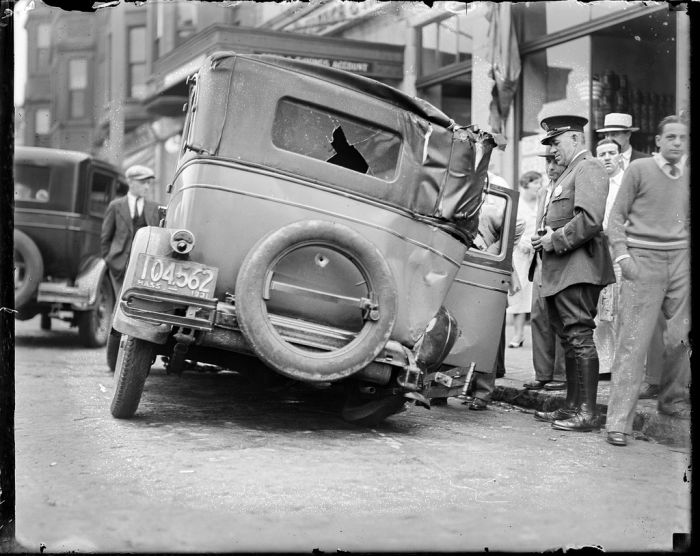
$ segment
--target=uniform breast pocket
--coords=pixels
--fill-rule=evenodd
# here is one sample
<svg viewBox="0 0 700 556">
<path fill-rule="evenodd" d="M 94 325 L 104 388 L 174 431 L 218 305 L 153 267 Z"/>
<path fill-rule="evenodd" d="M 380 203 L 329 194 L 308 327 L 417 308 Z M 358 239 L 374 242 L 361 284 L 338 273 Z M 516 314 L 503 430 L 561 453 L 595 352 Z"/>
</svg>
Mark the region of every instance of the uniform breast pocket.
<svg viewBox="0 0 700 556">
<path fill-rule="evenodd" d="M 555 229 L 563 226 L 573 218 L 573 197 L 562 195 L 551 200 L 547 213 L 546 224 Z"/>
</svg>

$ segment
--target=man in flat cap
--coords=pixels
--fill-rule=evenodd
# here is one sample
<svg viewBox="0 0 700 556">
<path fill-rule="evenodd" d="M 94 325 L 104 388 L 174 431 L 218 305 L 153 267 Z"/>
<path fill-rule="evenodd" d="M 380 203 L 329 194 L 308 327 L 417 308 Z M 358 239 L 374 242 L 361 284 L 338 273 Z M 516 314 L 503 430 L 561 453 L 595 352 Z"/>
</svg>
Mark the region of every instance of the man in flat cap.
<svg viewBox="0 0 700 556">
<path fill-rule="evenodd" d="M 602 227 L 609 184 L 607 174 L 603 166 L 585 147 L 584 128 L 587 118 L 566 115 L 549 117 L 542 120 L 541 126 L 547 133 L 541 143 L 549 146 L 556 163 L 566 167 L 544 202 L 544 212 L 538 226 L 538 233 L 532 237 L 532 245 L 542 255 L 541 295 L 545 298 L 551 323 L 564 342 L 567 383 L 567 397 L 574 407 L 567 407 L 551 412 L 536 412 L 536 419 L 552 422 L 552 426 L 558 430 L 589 431 L 599 428 L 596 405 L 599 368 L 598 356 L 593 337 L 594 322 L 600 292 L 604 286 L 615 281 L 612 263 Z"/>
<path fill-rule="evenodd" d="M 632 132 L 640 130 L 638 127 L 633 127 L 633 121 L 631 115 L 623 113 L 608 113 L 604 119 L 604 126 L 595 132 L 604 134 L 604 139 L 612 139 L 621 145 L 621 170 L 626 170 L 632 160 L 651 156 L 650 155 L 632 148 L 630 141 Z"/>
<path fill-rule="evenodd" d="M 129 188 L 127 195 L 113 200 L 109 205 L 106 211 L 102 226 L 101 239 L 101 253 L 107 264 L 116 296 L 120 291 L 129 257 L 133 238 L 138 229 L 147 225 L 156 226 L 159 221 L 157 203 L 145 199 L 150 187 L 155 180 L 155 174 L 150 168 L 140 165 L 135 165 L 130 167 L 124 172 Z"/>
<path fill-rule="evenodd" d="M 145 198 L 156 177 L 152 169 L 141 165 L 133 165 L 124 172 L 129 188 L 127 194 L 112 201 L 107 208 L 102 226 L 101 237 L 101 253 L 107 265 L 115 296 L 118 300 L 129 258 L 133 238 L 137 230 L 148 225 L 155 226 L 159 224 L 158 204 Z M 107 361 L 109 369 L 114 373 L 121 334 L 112 329 L 107 344 Z"/>
</svg>

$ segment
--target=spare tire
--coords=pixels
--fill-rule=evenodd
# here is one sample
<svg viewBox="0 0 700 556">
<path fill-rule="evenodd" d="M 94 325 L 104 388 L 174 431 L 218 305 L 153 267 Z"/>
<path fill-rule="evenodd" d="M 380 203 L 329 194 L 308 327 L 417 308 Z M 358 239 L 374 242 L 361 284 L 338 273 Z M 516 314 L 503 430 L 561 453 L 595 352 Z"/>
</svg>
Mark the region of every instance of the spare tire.
<svg viewBox="0 0 700 556">
<path fill-rule="evenodd" d="M 44 269 L 43 258 L 38 248 L 33 240 L 26 234 L 20 230 L 14 229 L 14 275 L 15 297 L 15 308 L 19 309 L 32 299 L 43 277 Z"/>
<path fill-rule="evenodd" d="M 329 221 L 309 220 L 289 224 L 264 236 L 247 254 L 238 273 L 235 291 L 236 315 L 242 332 L 252 349 L 261 360 L 280 373 L 295 379 L 314 382 L 334 381 L 347 377 L 365 367 L 379 355 L 392 333 L 397 311 L 397 291 L 391 270 L 382 254 L 364 237 L 347 226 Z M 371 300 L 375 308 L 370 318 L 365 318 L 359 331 L 346 345 L 329 351 L 304 349 L 285 340 L 272 324 L 264 297 L 277 264 L 287 255 L 298 249 L 312 246 L 328 249 L 338 253 L 350 261 L 362 276 L 367 289 L 367 298 Z"/>
</svg>

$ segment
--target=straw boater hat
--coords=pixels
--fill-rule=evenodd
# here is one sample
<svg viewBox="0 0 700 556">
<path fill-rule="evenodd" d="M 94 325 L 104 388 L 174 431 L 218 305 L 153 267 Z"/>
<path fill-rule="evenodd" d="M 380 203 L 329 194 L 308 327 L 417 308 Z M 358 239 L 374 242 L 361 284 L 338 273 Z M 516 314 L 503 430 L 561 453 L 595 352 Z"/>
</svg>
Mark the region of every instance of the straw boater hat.
<svg viewBox="0 0 700 556">
<path fill-rule="evenodd" d="M 634 132 L 640 129 L 632 126 L 632 117 L 630 114 L 620 113 L 608 113 L 604 119 L 604 127 L 596 130 L 597 133 L 601 133 L 619 131 L 627 131 Z"/>
<path fill-rule="evenodd" d="M 541 140 L 541 144 L 546 145 L 550 144 L 551 139 L 568 131 L 583 132 L 583 128 L 588 123 L 588 119 L 580 116 L 564 115 L 552 116 L 543 119 L 540 125 L 547 133 L 545 137 Z"/>
</svg>

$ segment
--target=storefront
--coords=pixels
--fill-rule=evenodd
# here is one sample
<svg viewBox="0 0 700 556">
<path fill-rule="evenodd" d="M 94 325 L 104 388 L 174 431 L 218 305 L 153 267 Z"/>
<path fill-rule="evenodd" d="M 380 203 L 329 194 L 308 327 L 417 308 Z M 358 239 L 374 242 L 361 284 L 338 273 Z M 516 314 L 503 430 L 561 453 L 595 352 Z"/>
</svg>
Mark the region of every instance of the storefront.
<svg viewBox="0 0 700 556">
<path fill-rule="evenodd" d="M 520 91 L 515 106 L 515 126 L 520 173 L 532 169 L 541 171 L 542 161 L 535 156 L 542 148 L 539 142 L 543 133 L 539 123 L 543 117 L 558 114 L 580 114 L 590 119 L 586 128 L 588 145 L 592 148 L 600 137 L 594 131 L 603 126 L 604 116 L 611 112 L 624 112 L 632 115 L 634 125 L 641 129 L 632 135 L 631 142 L 636 149 L 651 153 L 655 148 L 654 136 L 657 123 L 664 117 L 688 108 L 689 99 L 683 83 L 688 81 L 688 57 L 681 47 L 687 29 L 684 25 L 685 13 L 670 11 L 667 4 L 644 4 L 621 2 L 598 2 L 590 4 L 563 2 L 534 2 L 512 5 L 518 28 L 522 68 Z"/>
<path fill-rule="evenodd" d="M 495 170 L 513 185 L 521 173 L 531 169 L 543 172 L 540 140 L 544 134 L 539 123 L 544 116 L 559 114 L 578 114 L 588 117 L 587 138 L 590 147 L 599 139 L 594 130 L 602 126 L 605 114 L 616 111 L 632 114 L 634 125 L 642 129 L 631 137 L 634 147 L 647 152 L 654 150 L 655 125 L 666 115 L 689 110 L 688 22 L 686 13 L 670 11 L 666 3 L 620 2 L 552 2 L 512 3 L 511 9 L 519 46 L 521 71 L 519 85 L 505 130 L 508 145 L 504 153 L 495 155 Z M 449 10 L 414 21 L 414 44 L 406 47 L 406 63 L 416 62 L 415 93 L 443 109 L 459 123 L 474 123 L 487 128 L 493 82 L 489 77 L 488 2 L 478 2 L 453 14 Z"/>
</svg>

